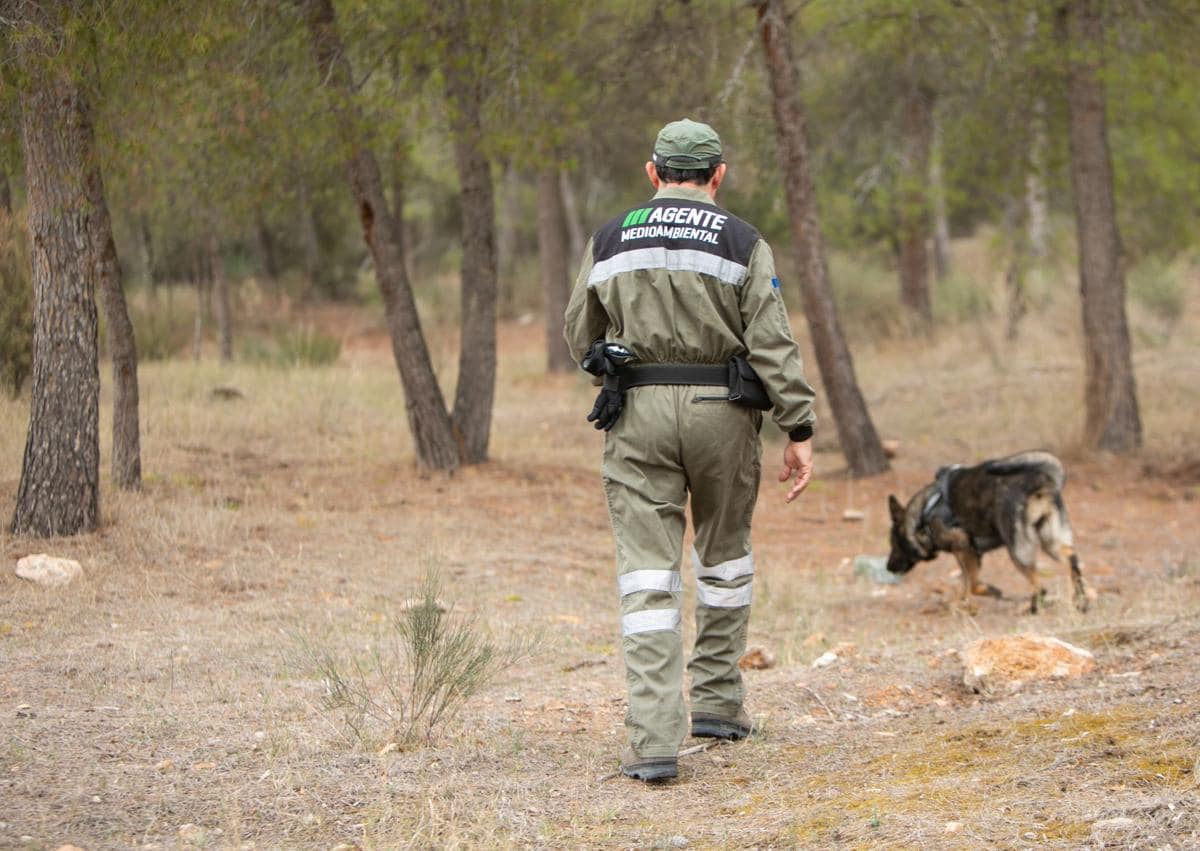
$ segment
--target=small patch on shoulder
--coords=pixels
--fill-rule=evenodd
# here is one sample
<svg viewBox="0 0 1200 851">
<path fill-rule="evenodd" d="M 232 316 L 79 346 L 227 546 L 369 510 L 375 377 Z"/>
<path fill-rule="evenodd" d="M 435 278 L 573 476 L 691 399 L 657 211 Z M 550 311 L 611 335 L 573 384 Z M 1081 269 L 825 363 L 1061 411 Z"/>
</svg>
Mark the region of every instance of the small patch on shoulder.
<svg viewBox="0 0 1200 851">
<path fill-rule="evenodd" d="M 771 282 L 773 288 L 777 290 L 780 288 L 780 281 L 778 277 L 772 277 Z"/>
</svg>

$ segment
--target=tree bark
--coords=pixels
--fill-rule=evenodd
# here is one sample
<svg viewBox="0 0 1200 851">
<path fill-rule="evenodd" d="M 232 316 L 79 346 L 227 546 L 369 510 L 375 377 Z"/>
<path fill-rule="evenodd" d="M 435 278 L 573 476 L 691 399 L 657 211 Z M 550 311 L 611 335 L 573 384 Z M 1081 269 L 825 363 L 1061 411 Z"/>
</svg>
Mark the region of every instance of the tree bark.
<svg viewBox="0 0 1200 851">
<path fill-rule="evenodd" d="M 12 200 L 11 189 L 7 172 L 0 171 L 0 210 L 9 215 L 12 215 Z"/>
<path fill-rule="evenodd" d="M 135 335 L 122 286 L 122 273 L 117 253 L 99 165 L 94 159 L 88 165 L 87 190 L 92 209 L 89 224 L 92 256 L 96 258 L 96 276 L 107 322 L 107 341 L 113 369 L 112 476 L 114 484 L 122 490 L 137 490 L 141 485 L 138 368 Z"/>
<path fill-rule="evenodd" d="M 512 319 L 516 310 L 516 286 L 514 281 L 518 237 L 517 226 L 520 220 L 520 192 L 521 174 L 512 159 L 505 163 L 500 191 L 501 214 L 497 225 L 497 265 L 500 284 L 501 315 Z"/>
<path fill-rule="evenodd" d="M 538 178 L 538 213 L 537 217 L 539 257 L 544 298 L 547 351 L 547 371 L 552 372 L 569 372 L 575 368 L 561 330 L 570 292 L 570 277 L 566 251 L 568 238 L 565 223 L 565 213 L 557 165 L 541 169 Z"/>
<path fill-rule="evenodd" d="M 841 446 L 853 476 L 867 476 L 887 471 L 889 464 L 857 383 L 850 352 L 843 336 L 831 290 L 808 153 L 804 112 L 800 97 L 798 73 L 792 55 L 789 33 L 781 0 L 756 0 L 755 4 L 770 80 L 774 115 L 796 265 L 800 275 L 805 312 L 824 385 L 835 420 Z"/>
<path fill-rule="evenodd" d="M 1067 99 L 1072 186 L 1078 242 L 1085 357 L 1086 445 L 1096 449 L 1127 452 L 1141 445 L 1141 429 L 1125 304 L 1125 284 L 1115 206 L 1112 164 L 1107 140 L 1106 95 L 1101 75 L 1104 32 L 1098 0 L 1074 0 L 1059 8 L 1058 30 L 1068 57 Z"/>
<path fill-rule="evenodd" d="M 269 282 L 273 283 L 278 280 L 280 271 L 275 240 L 262 209 L 257 209 L 255 219 L 256 239 L 260 257 L 260 264 L 265 279 Z"/>
<path fill-rule="evenodd" d="M 148 297 L 152 303 L 157 301 L 158 295 L 158 278 L 156 272 L 153 240 L 147 215 L 143 213 L 138 216 L 137 223 L 138 240 Z"/>
<path fill-rule="evenodd" d="M 419 465 L 427 469 L 451 471 L 459 464 L 459 452 L 445 404 L 431 362 L 400 249 L 395 240 L 396 225 L 392 220 L 376 158 L 359 135 L 360 112 L 356 106 L 353 79 L 337 27 L 331 0 L 302 0 L 320 78 L 332 89 L 336 120 L 350 153 L 347 165 L 351 187 L 383 300 L 393 353 L 404 390 L 407 417 Z"/>
<path fill-rule="evenodd" d="M 40 51 L 42 39 L 32 38 L 21 46 L 28 83 L 20 95 L 34 297 L 34 324 L 31 415 L 11 531 L 15 534 L 50 537 L 94 530 L 99 520 L 99 383 L 95 297 L 96 277 L 101 266 L 91 234 L 94 211 L 86 189 L 95 160 L 88 105 L 79 87 L 64 69 L 57 69 L 25 53 Z"/>
<path fill-rule="evenodd" d="M 930 159 L 929 179 L 933 220 L 933 242 L 932 259 L 937 280 L 944 280 L 950 272 L 950 263 L 949 252 L 950 240 L 943 161 L 943 150 L 941 129 L 936 109 L 933 114 L 933 141 Z"/>
<path fill-rule="evenodd" d="M 918 81 L 913 80 L 908 83 L 903 106 L 904 164 L 899 204 L 901 302 L 915 315 L 919 328 L 926 333 L 932 330 L 933 319 L 929 275 L 928 243 L 931 235 L 929 202 L 927 188 L 930 172 L 930 155 L 933 139 L 933 93 Z"/>
<path fill-rule="evenodd" d="M 206 243 L 206 251 L 214 302 L 214 317 L 217 329 L 219 356 L 221 361 L 230 363 L 233 359 L 233 338 L 231 294 L 218 239 L 214 234 L 209 234 Z"/>
<path fill-rule="evenodd" d="M 575 182 L 565 170 L 560 170 L 559 176 L 561 194 L 568 236 L 568 257 L 573 262 L 578 262 L 582 257 L 586 244 L 587 237 L 582 226 L 578 200 L 575 191 Z"/>
<path fill-rule="evenodd" d="M 461 334 L 458 375 L 452 421 L 465 464 L 481 463 L 487 460 L 494 398 L 497 353 L 496 336 L 497 282 L 493 186 L 489 161 L 483 149 L 481 71 L 472 64 L 479 60 L 475 52 L 468 50 L 465 56 L 452 57 L 444 69 L 446 92 L 452 115 L 451 123 L 460 188 L 462 213 Z M 467 43 L 468 10 L 460 3 L 452 3 L 447 22 L 454 44 Z"/>
</svg>

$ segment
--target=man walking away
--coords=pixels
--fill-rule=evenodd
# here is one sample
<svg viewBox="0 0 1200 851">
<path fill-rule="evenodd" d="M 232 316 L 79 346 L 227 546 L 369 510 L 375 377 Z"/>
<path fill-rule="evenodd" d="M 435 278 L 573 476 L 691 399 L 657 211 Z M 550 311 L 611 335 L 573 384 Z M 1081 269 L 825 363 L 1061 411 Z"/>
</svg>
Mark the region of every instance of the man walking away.
<svg viewBox="0 0 1200 851">
<path fill-rule="evenodd" d="M 657 194 L 650 200 L 615 217 L 597 231 L 589 243 L 565 317 L 565 335 L 573 357 L 604 382 L 589 420 L 606 431 L 602 473 L 616 545 L 623 653 L 630 699 L 626 722 L 629 744 L 621 760 L 624 775 L 646 781 L 676 777 L 678 748 L 688 728 L 683 700 L 680 622 L 682 541 L 685 529 L 685 503 L 689 494 L 696 542 L 690 556 L 697 582 L 696 642 L 689 662 L 691 733 L 700 736 L 740 740 L 751 733 L 738 662 L 745 648 L 754 570 L 749 530 L 760 477 L 762 410 L 772 409 L 774 422 L 788 434 L 779 481 L 795 480 L 786 497 L 789 503 L 805 489 L 812 474 L 813 391 L 805 379 L 798 347 L 792 337 L 770 248 L 753 227 L 714 204 L 726 171 L 720 138 L 710 126 L 685 119 L 668 124 L 659 132 L 646 173 Z"/>
</svg>

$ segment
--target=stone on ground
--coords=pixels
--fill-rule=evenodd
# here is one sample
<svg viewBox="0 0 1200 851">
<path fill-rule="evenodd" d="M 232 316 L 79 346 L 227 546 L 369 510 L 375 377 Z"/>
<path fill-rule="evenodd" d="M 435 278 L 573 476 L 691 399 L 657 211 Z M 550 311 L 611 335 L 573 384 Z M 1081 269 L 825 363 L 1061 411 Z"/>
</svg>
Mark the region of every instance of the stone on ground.
<svg viewBox="0 0 1200 851">
<path fill-rule="evenodd" d="M 986 695 L 1016 692 L 1029 682 L 1055 678 L 1075 678 L 1093 670 L 1096 665 L 1095 658 L 1089 651 L 1052 637 L 1029 634 L 981 639 L 972 643 L 962 653 L 964 667 L 963 682 L 971 690 Z"/>
<path fill-rule="evenodd" d="M 23 557 L 18 561 L 15 571 L 17 576 L 46 587 L 52 587 L 66 585 L 82 574 L 82 567 L 79 562 L 71 559 L 55 557 L 43 553 Z"/>
<path fill-rule="evenodd" d="M 753 669 L 762 670 L 774 667 L 777 662 L 777 657 L 773 652 L 762 646 L 751 646 L 739 661 L 739 667 L 743 669 Z"/>
</svg>

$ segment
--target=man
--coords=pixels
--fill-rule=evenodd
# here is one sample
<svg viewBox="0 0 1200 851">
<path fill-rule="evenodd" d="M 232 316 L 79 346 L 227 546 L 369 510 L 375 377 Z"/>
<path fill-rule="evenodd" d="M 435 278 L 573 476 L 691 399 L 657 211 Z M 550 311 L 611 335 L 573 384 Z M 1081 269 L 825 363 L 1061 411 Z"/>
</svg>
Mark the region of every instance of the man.
<svg viewBox="0 0 1200 851">
<path fill-rule="evenodd" d="M 764 387 L 776 423 L 788 434 L 779 481 L 795 480 L 786 498 L 789 503 L 806 488 L 812 471 L 813 391 L 804 378 L 800 354 L 791 334 L 769 246 L 752 227 L 714 204 L 726 172 L 720 139 L 710 126 L 685 119 L 662 128 L 645 171 L 656 192 L 652 200 L 609 221 L 591 238 L 566 314 L 565 336 L 574 358 L 595 374 L 608 374 L 591 419 L 606 430 L 602 472 L 616 547 L 629 706 L 626 718 L 629 746 L 622 755 L 623 774 L 646 781 L 676 777 L 678 749 L 688 726 L 683 702 L 679 564 L 685 527 L 685 501 L 690 493 L 695 542 L 691 557 L 697 580 L 696 643 L 689 663 L 692 735 L 741 740 L 751 732 L 738 663 L 745 647 L 754 567 L 749 530 L 760 477 L 760 411 L 730 401 L 729 362 L 737 355 L 749 362 Z"/>
</svg>

